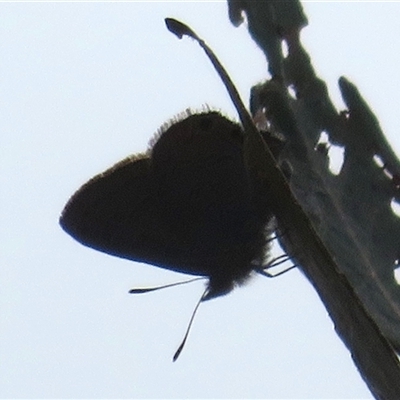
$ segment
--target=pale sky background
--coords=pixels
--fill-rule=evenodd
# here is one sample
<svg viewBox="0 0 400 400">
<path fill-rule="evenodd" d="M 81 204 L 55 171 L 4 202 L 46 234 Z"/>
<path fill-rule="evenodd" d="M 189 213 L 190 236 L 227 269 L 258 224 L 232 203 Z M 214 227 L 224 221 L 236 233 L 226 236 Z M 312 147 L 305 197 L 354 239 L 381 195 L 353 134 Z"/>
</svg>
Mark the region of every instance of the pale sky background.
<svg viewBox="0 0 400 400">
<path fill-rule="evenodd" d="M 371 398 L 315 291 L 298 270 L 272 281 L 259 277 L 227 296 L 201 305 L 186 347 L 177 363 L 170 361 L 182 338 L 194 306 L 203 290 L 203 282 L 140 296 L 128 295 L 129 288 L 178 281 L 182 276 L 158 268 L 112 257 L 82 246 L 62 231 L 57 220 L 66 201 L 82 183 L 127 155 L 144 150 L 150 137 L 164 121 L 189 107 L 198 108 L 207 103 L 236 119 L 236 114 L 224 88 L 200 48 L 189 40 L 179 41 L 165 29 L 163 19 L 168 16 L 178 18 L 188 23 L 212 46 L 234 79 L 246 103 L 250 87 L 267 76 L 264 56 L 250 38 L 244 25 L 237 29 L 228 22 L 226 2 L 135 2 L 127 3 L 0 3 L 0 185 L 1 189 L 0 210 L 0 398 L 218 398 Z M 336 106 L 343 109 L 336 81 L 342 74 L 354 81 L 371 104 L 396 152 L 400 153 L 399 125 L 400 83 L 400 2 L 326 2 L 303 2 L 310 24 L 302 33 L 304 43 L 320 76 L 327 81 Z"/>
</svg>

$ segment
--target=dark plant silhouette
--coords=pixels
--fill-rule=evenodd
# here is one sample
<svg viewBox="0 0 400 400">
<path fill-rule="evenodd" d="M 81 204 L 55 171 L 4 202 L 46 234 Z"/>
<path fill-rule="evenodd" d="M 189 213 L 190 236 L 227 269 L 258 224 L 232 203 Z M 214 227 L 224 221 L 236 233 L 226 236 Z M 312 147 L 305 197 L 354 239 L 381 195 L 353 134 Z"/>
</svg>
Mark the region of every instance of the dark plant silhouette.
<svg viewBox="0 0 400 400">
<path fill-rule="evenodd" d="M 229 0 L 229 17 L 236 27 L 243 21 L 243 13 L 247 17 L 249 33 L 265 54 L 271 79 L 251 89 L 250 107 L 254 116 L 264 115 L 270 130 L 285 138 L 287 144 L 280 154 L 278 163 L 289 178 L 291 192 L 295 201 L 285 194 L 285 187 L 276 186 L 282 203 L 274 210 L 281 230 L 287 232 L 280 240 L 284 248 L 301 268 L 318 292 L 334 322 L 337 331 L 349 349 L 356 364 L 374 396 L 383 399 L 400 398 L 399 362 L 394 349 L 400 352 L 400 287 L 393 276 L 400 257 L 400 218 L 393 213 L 391 203 L 400 201 L 400 163 L 387 142 L 376 118 L 353 83 L 341 76 L 338 83 L 347 109 L 339 113 L 330 101 L 326 85 L 315 73 L 309 56 L 299 40 L 301 29 L 308 23 L 298 0 L 267 0 L 261 1 Z M 340 146 L 344 152 L 344 160 L 338 175 L 329 170 L 329 150 L 331 146 Z M 319 143 L 322 132 L 330 139 L 325 143 Z M 285 57 L 282 52 L 282 41 L 287 45 L 288 53 Z M 300 204 L 307 217 L 306 222 L 296 204 Z"/>
</svg>

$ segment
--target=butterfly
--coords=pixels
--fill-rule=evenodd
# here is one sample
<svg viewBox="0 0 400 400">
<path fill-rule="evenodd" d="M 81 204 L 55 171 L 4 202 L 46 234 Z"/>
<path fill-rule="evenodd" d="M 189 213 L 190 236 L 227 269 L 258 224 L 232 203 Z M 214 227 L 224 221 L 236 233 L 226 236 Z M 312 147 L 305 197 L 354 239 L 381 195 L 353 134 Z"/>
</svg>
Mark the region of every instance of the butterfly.
<svg viewBox="0 0 400 400">
<path fill-rule="evenodd" d="M 181 120 L 172 122 L 159 132 L 153 146 L 145 153 L 128 157 L 87 182 L 72 196 L 62 212 L 60 223 L 64 230 L 81 243 L 94 249 L 116 256 L 187 274 L 209 277 L 207 293 L 203 300 L 209 299 L 226 294 L 236 285 L 245 282 L 252 270 L 262 266 L 269 246 L 270 225 L 273 215 L 269 210 L 267 194 L 260 190 L 246 168 L 243 156 L 243 132 L 241 126 L 214 111 L 188 114 Z"/>
<path fill-rule="evenodd" d="M 108 254 L 182 273 L 207 277 L 209 282 L 201 301 L 228 294 L 236 285 L 244 284 L 254 270 L 261 271 L 269 254 L 270 239 L 273 229 L 273 216 L 268 203 L 269 195 L 266 189 L 258 184 L 257 178 L 247 167 L 243 153 L 244 133 L 242 126 L 217 112 L 209 110 L 197 113 L 186 112 L 181 119 L 172 121 L 161 129 L 146 152 L 128 157 L 91 179 L 78 190 L 67 203 L 60 217 L 61 227 L 74 238 L 84 245 Z M 173 19 L 166 19 L 167 27 L 179 36 L 190 34 L 197 40 L 197 36 L 185 25 Z M 266 134 L 265 139 L 274 145 L 274 139 Z"/>
</svg>

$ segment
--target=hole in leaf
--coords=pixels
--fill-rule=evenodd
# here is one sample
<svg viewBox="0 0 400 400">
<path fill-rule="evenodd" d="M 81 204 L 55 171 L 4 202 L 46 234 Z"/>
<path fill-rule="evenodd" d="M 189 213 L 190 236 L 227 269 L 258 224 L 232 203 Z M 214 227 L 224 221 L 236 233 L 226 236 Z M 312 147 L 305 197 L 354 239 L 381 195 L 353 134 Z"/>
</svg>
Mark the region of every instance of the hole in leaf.
<svg viewBox="0 0 400 400">
<path fill-rule="evenodd" d="M 391 202 L 391 207 L 393 211 L 396 216 L 400 217 L 400 205 L 397 199 L 393 198 Z"/>
<path fill-rule="evenodd" d="M 328 151 L 329 161 L 329 167 L 330 171 L 335 175 L 338 175 L 340 172 L 343 164 L 344 156 L 344 148 L 340 146 L 332 145 L 331 145 Z"/>
<path fill-rule="evenodd" d="M 380 156 L 375 154 L 373 157 L 373 159 L 377 166 L 382 168 L 384 167 L 384 163 Z"/>
<path fill-rule="evenodd" d="M 324 143 L 328 144 L 329 142 L 329 137 L 326 131 L 321 131 L 320 137 L 319 137 L 317 145 L 318 144 Z"/>
<path fill-rule="evenodd" d="M 386 177 L 387 177 L 391 180 L 393 179 L 393 175 L 386 169 L 383 170 L 383 171 Z"/>
<path fill-rule="evenodd" d="M 296 92 L 296 91 L 293 85 L 290 85 L 288 88 L 288 92 L 291 98 L 292 97 L 293 99 L 297 99 Z"/>
<path fill-rule="evenodd" d="M 398 284 L 400 285 L 400 268 L 398 268 L 394 270 L 394 276 L 397 283 Z"/>
<path fill-rule="evenodd" d="M 315 146 L 315 150 L 327 155 L 329 160 L 329 169 L 333 175 L 337 175 L 339 174 L 343 164 L 344 156 L 344 149 L 343 147 L 331 144 L 329 140 L 329 136 L 326 131 L 322 131 L 319 138 L 317 145 Z"/>
<path fill-rule="evenodd" d="M 399 259 L 396 259 L 394 265 L 394 277 L 396 282 L 400 285 L 400 268 Z"/>
<path fill-rule="evenodd" d="M 282 40 L 281 43 L 282 54 L 284 58 L 288 57 L 289 53 L 288 45 L 287 45 L 286 41 Z"/>
</svg>

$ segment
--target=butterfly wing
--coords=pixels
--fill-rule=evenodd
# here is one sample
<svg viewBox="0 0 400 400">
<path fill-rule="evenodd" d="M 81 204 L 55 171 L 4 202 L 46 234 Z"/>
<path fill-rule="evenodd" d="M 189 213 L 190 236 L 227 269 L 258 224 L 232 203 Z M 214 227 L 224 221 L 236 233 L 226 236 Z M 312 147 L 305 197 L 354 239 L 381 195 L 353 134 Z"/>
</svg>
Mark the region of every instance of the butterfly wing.
<svg viewBox="0 0 400 400">
<path fill-rule="evenodd" d="M 127 158 L 101 174 L 97 175 L 81 187 L 71 198 L 65 207 L 60 218 L 60 223 L 63 229 L 82 244 L 105 253 L 123 258 L 155 265 L 164 268 L 188 274 L 203 275 L 207 272 L 196 266 L 191 268 L 190 262 L 185 262 L 187 258 L 185 248 L 180 246 L 178 251 L 176 244 L 179 240 L 162 221 L 159 216 L 150 169 L 150 159 L 146 156 Z"/>
<path fill-rule="evenodd" d="M 228 292 L 236 282 L 243 282 L 252 270 L 252 261 L 261 258 L 265 249 L 265 226 L 271 217 L 269 213 L 264 213 L 258 203 L 264 196 L 259 194 L 244 164 L 242 138 L 243 133 L 239 125 L 214 112 L 194 114 L 169 126 L 158 138 L 151 151 L 144 155 L 127 158 L 91 180 L 80 188 L 67 204 L 60 219 L 62 228 L 80 242 L 85 245 L 112 255 L 154 265 L 183 273 L 210 277 L 210 291 L 216 295 Z"/>
</svg>

